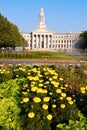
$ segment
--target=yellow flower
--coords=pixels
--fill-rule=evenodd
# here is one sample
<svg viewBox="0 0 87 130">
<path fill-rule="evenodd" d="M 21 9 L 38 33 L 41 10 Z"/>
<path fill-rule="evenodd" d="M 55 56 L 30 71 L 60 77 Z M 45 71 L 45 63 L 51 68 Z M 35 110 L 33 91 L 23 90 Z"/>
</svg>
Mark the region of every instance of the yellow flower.
<svg viewBox="0 0 87 130">
<path fill-rule="evenodd" d="M 53 79 L 57 79 L 58 77 L 57 76 L 53 76 Z"/>
<path fill-rule="evenodd" d="M 48 105 L 47 104 L 43 104 L 42 107 L 45 111 L 46 110 L 48 109 Z"/>
<path fill-rule="evenodd" d="M 52 104 L 52 108 L 56 108 L 56 104 Z"/>
<path fill-rule="evenodd" d="M 19 75 L 16 75 L 16 77 L 19 77 Z"/>
<path fill-rule="evenodd" d="M 70 97 L 66 97 L 66 99 L 69 101 L 73 99 Z"/>
<path fill-rule="evenodd" d="M 66 97 L 66 93 L 61 93 L 62 98 L 63 97 Z"/>
<path fill-rule="evenodd" d="M 37 89 L 37 87 L 32 87 L 31 90 L 33 92 L 35 92 Z"/>
<path fill-rule="evenodd" d="M 29 118 L 33 118 L 35 115 L 35 113 L 33 112 L 29 112 L 28 115 Z"/>
<path fill-rule="evenodd" d="M 43 89 L 42 93 L 46 94 L 47 92 L 47 90 L 45 89 Z"/>
<path fill-rule="evenodd" d="M 81 92 L 82 91 L 85 91 L 85 87 L 80 87 Z"/>
<path fill-rule="evenodd" d="M 44 82 L 42 81 L 44 80 L 39 80 L 40 83 Z"/>
<path fill-rule="evenodd" d="M 37 88 L 37 93 L 42 93 L 43 89 L 41 88 Z"/>
<path fill-rule="evenodd" d="M 63 97 L 60 97 L 60 100 L 63 100 Z"/>
<path fill-rule="evenodd" d="M 49 92 L 49 95 L 53 95 L 53 93 L 51 92 Z"/>
<path fill-rule="evenodd" d="M 37 82 L 33 81 L 32 80 L 31 85 L 35 85 L 36 83 Z"/>
<path fill-rule="evenodd" d="M 39 77 L 37 76 L 35 77 L 33 77 L 34 82 L 35 81 L 39 80 Z"/>
<path fill-rule="evenodd" d="M 43 100 L 45 102 L 49 102 L 50 98 L 51 97 L 44 97 Z"/>
<path fill-rule="evenodd" d="M 48 120 L 52 120 L 52 115 L 50 114 L 48 114 L 47 117 Z"/>
<path fill-rule="evenodd" d="M 65 108 L 65 104 L 61 104 L 60 106 L 63 110 Z"/>
<path fill-rule="evenodd" d="M 31 80 L 35 79 L 31 76 L 27 76 L 27 79 Z"/>
<path fill-rule="evenodd" d="M 44 85 L 40 83 L 39 86 L 40 87 L 42 87 Z"/>
<path fill-rule="evenodd" d="M 85 90 L 87 90 L 87 86 L 85 86 Z"/>
<path fill-rule="evenodd" d="M 54 79 L 50 78 L 49 77 L 49 81 L 52 81 Z"/>
<path fill-rule="evenodd" d="M 30 73 L 29 71 L 28 75 L 32 74 Z"/>
<path fill-rule="evenodd" d="M 37 69 L 35 68 L 30 69 L 34 72 L 37 72 Z"/>
<path fill-rule="evenodd" d="M 65 89 L 62 85 L 61 88 L 60 86 L 61 90 Z"/>
<path fill-rule="evenodd" d="M 25 95 L 29 94 L 26 92 L 25 92 L 21 92 Z"/>
<path fill-rule="evenodd" d="M 25 103 L 29 101 L 29 98 L 23 98 L 23 102 Z"/>
<path fill-rule="evenodd" d="M 65 84 L 66 89 L 68 86 L 68 84 Z"/>
<path fill-rule="evenodd" d="M 33 100 L 36 104 L 37 103 L 41 102 L 41 99 L 38 97 L 34 97 Z"/>
<path fill-rule="evenodd" d="M 81 93 L 84 94 L 85 92 L 85 90 L 81 90 Z"/>
<path fill-rule="evenodd" d="M 62 92 L 61 89 L 56 89 L 56 93 L 61 93 Z"/>
<path fill-rule="evenodd" d="M 54 87 L 58 87 L 59 86 L 59 82 L 55 82 Z"/>
<path fill-rule="evenodd" d="M 25 68 L 22 68 L 22 71 L 25 71 Z"/>
<path fill-rule="evenodd" d="M 28 92 L 31 90 L 27 89 L 27 93 Z"/>
<path fill-rule="evenodd" d="M 63 81 L 63 78 L 60 77 L 59 80 Z"/>
<path fill-rule="evenodd" d="M 59 82 L 54 81 L 50 81 L 52 82 L 50 83 L 54 85 L 54 87 L 58 87 L 59 86 Z"/>
<path fill-rule="evenodd" d="M 71 106 L 74 102 L 72 101 L 68 101 L 68 102 Z"/>
<path fill-rule="evenodd" d="M 22 87 L 27 88 L 28 86 L 28 84 L 26 84 Z"/>
<path fill-rule="evenodd" d="M 56 102 L 56 99 L 53 99 L 54 102 Z"/>
<path fill-rule="evenodd" d="M 1 75 L 2 74 L 5 72 L 1 71 Z"/>
<path fill-rule="evenodd" d="M 47 86 L 44 86 L 45 89 Z"/>
<path fill-rule="evenodd" d="M 49 81 L 46 81 L 45 84 L 49 84 Z"/>
</svg>

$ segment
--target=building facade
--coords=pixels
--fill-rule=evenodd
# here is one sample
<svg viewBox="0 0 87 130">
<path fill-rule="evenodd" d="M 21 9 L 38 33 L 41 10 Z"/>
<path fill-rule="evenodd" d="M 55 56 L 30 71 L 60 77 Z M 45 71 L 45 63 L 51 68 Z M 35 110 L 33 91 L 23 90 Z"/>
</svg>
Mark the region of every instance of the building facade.
<svg viewBox="0 0 87 130">
<path fill-rule="evenodd" d="M 58 33 L 48 30 L 45 23 L 45 17 L 43 8 L 41 8 L 39 16 L 39 23 L 37 29 L 32 31 L 31 33 L 25 33 L 21 32 L 21 35 L 28 41 L 28 45 L 27 49 L 35 51 L 65 51 L 69 52 L 70 51 L 74 51 L 74 46 L 76 41 L 79 37 L 80 33 Z"/>
</svg>

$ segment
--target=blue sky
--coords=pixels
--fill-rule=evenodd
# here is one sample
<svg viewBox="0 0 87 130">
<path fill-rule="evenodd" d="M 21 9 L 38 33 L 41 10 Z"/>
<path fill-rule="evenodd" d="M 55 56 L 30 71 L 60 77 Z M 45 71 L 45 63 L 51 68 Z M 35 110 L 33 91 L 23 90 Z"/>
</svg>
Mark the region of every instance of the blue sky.
<svg viewBox="0 0 87 130">
<path fill-rule="evenodd" d="M 20 32 L 21 31 L 26 32 L 30 32 L 35 29 L 37 28 L 38 22 L 38 17 L 40 10 L 40 8 L 43 8 L 45 13 L 45 21 L 47 28 L 56 32 L 78 32 L 82 31 L 87 30 L 87 0 L 0 0 L 0 12 L 5 18 L 6 16 L 9 21 L 18 26 Z"/>
</svg>

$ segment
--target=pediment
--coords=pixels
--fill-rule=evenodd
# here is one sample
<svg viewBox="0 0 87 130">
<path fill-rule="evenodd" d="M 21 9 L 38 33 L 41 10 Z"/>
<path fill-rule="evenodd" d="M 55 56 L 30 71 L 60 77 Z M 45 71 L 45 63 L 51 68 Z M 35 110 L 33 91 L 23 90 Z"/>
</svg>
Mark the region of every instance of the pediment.
<svg viewBox="0 0 87 130">
<path fill-rule="evenodd" d="M 54 33 L 54 32 L 47 29 L 35 29 L 37 30 L 33 30 L 32 33 Z"/>
</svg>

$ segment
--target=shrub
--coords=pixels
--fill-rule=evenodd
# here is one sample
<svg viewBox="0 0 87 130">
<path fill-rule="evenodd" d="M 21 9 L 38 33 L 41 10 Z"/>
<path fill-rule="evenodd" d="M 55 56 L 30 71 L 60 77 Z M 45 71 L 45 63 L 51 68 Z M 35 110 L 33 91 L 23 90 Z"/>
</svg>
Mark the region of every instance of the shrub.
<svg viewBox="0 0 87 130">
<path fill-rule="evenodd" d="M 78 110 L 75 104 L 73 95 L 69 95 L 69 91 L 67 94 L 67 88 L 68 86 L 63 83 L 63 78 L 58 76 L 57 72 L 51 68 L 46 66 L 40 67 L 33 66 L 29 72 L 27 78 L 27 84 L 23 85 L 22 88 L 22 97 L 20 106 L 21 108 L 21 113 L 20 115 L 23 120 L 23 124 L 22 126 L 23 130 L 35 130 L 33 129 L 40 130 L 46 130 L 55 129 L 57 123 L 64 122 L 68 122 L 69 119 L 75 120 L 78 119 L 77 112 Z M 26 123 L 26 128 L 25 126 Z M 26 121 L 25 119 L 26 117 Z"/>
<path fill-rule="evenodd" d="M 64 123 L 62 124 L 58 124 L 56 130 L 86 130 L 87 128 L 87 118 L 84 117 L 83 114 L 82 114 L 79 112 L 78 111 L 79 120 L 74 120 L 76 121 L 72 120 L 69 120 L 69 124 Z"/>
<path fill-rule="evenodd" d="M 2 65 L 2 68 L 0 70 L 0 83 L 4 82 L 8 80 L 12 79 L 13 75 L 12 70 L 11 72 L 11 67 L 10 69 L 8 68 L 4 68 Z"/>
<path fill-rule="evenodd" d="M 21 126 L 20 123 L 21 125 L 21 120 L 19 115 L 20 111 L 20 108 L 18 106 L 18 102 L 20 102 L 20 95 L 21 97 L 20 92 L 20 87 L 17 85 L 16 80 L 9 80 L 8 82 L 0 84 L 0 127 L 1 127 L 0 129 L 3 130 L 21 130 Z"/>
</svg>

